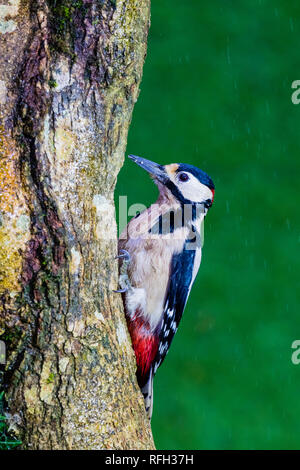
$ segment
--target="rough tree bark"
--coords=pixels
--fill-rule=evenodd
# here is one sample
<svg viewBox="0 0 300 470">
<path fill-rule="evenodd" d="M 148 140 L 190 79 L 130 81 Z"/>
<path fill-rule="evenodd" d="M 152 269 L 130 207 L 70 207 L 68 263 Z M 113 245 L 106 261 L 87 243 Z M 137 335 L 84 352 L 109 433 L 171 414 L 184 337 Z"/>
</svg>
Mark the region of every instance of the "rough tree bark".
<svg viewBox="0 0 300 470">
<path fill-rule="evenodd" d="M 144 410 L 143 400 L 135 379 L 135 361 L 124 318 L 120 296 L 112 293 L 118 285 L 116 231 L 113 196 L 117 175 L 123 162 L 128 129 L 134 104 L 138 96 L 145 54 L 150 12 L 150 0 L 2 0 L 0 6 L 0 263 L 0 331 L 7 348 L 7 361 L 2 385 L 5 389 L 11 427 L 27 449 L 148 449 L 154 447 L 149 423 Z"/>
</svg>

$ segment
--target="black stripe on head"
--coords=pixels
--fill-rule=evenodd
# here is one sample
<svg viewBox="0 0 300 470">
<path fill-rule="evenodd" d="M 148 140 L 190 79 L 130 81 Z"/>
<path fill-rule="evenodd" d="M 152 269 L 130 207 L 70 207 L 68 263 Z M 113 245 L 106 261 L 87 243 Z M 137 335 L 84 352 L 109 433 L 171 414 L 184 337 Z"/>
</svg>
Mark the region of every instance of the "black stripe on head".
<svg viewBox="0 0 300 470">
<path fill-rule="evenodd" d="M 175 184 L 170 180 L 168 180 L 165 184 L 166 187 L 170 190 L 173 195 L 182 205 L 185 204 L 190 204 L 193 202 L 188 199 L 184 198 L 182 194 Z"/>
<path fill-rule="evenodd" d="M 184 164 L 180 163 L 176 172 L 176 173 L 183 172 L 188 172 L 194 175 L 201 183 L 205 185 L 209 188 L 211 189 L 215 189 L 215 187 L 213 182 L 209 175 L 200 169 L 192 165 L 186 164 Z"/>
</svg>

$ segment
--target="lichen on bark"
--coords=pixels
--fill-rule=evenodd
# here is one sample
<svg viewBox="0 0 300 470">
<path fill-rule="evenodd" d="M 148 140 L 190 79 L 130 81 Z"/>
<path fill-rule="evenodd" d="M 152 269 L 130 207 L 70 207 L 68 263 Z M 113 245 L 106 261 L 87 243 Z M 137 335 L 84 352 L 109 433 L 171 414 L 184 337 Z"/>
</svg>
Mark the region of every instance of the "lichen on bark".
<svg viewBox="0 0 300 470">
<path fill-rule="evenodd" d="M 19 251 L 24 250 L 29 238 L 29 231 L 30 221 L 29 212 L 21 188 L 21 179 L 17 167 L 18 153 L 13 141 L 2 125 L 0 125 L 0 296 L 8 290 L 11 297 L 21 290 L 18 279 L 22 272 L 22 256 Z"/>
<path fill-rule="evenodd" d="M 0 129 L 0 298 L 0 328 L 7 346 L 7 361 L 4 376 L 7 406 L 11 427 L 27 449 L 118 449 L 153 448 L 151 429 L 144 410 L 143 400 L 135 379 L 135 360 L 125 322 L 120 298 L 111 291 L 117 287 L 117 232 L 114 217 L 113 193 L 118 172 L 123 162 L 128 130 L 133 107 L 139 92 L 149 24 L 150 0 L 101 0 L 56 1 L 52 0 L 23 0 L 19 3 L 12 0 L 5 6 L 16 8 L 13 12 L 14 29 L 0 32 L 0 48 L 7 51 L 0 59 L 0 68 L 3 72 L 0 97 L 1 124 Z M 12 16 L 3 16 L 0 8 L 0 17 L 9 22 Z"/>
</svg>

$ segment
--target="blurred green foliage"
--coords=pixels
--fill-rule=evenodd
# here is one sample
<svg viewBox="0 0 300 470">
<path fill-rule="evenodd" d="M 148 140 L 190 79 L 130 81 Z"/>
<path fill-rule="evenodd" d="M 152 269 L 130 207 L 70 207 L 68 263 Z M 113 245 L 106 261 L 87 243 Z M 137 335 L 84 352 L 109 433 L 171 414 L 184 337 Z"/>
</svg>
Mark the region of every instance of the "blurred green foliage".
<svg viewBox="0 0 300 470">
<path fill-rule="evenodd" d="M 11 450 L 21 445 L 23 443 L 22 442 L 18 440 L 13 436 L 11 434 L 8 430 L 9 427 L 7 421 L 7 417 L 5 416 L 4 409 L 4 392 L 2 392 L 4 391 L 0 392 L 0 450 Z"/>
<path fill-rule="evenodd" d="M 209 2 L 169 0 L 152 1 L 152 23 L 140 97 L 136 105 L 130 130 L 127 151 L 161 163 L 182 162 L 193 164 L 208 172 L 216 184 L 215 204 L 206 218 L 205 242 L 201 267 L 192 291 L 179 329 L 166 360 L 155 378 L 153 429 L 156 444 L 159 449 L 285 449 L 300 448 L 300 367 L 291 363 L 292 341 L 300 339 L 299 300 L 300 235 L 299 216 L 299 189 L 300 105 L 296 106 L 291 103 L 291 83 L 300 77 L 300 3 L 295 1 L 275 0 L 213 0 Z M 116 195 L 128 195 L 129 205 L 136 202 L 149 204 L 155 201 L 157 190 L 146 173 L 127 159 L 119 177 Z"/>
</svg>

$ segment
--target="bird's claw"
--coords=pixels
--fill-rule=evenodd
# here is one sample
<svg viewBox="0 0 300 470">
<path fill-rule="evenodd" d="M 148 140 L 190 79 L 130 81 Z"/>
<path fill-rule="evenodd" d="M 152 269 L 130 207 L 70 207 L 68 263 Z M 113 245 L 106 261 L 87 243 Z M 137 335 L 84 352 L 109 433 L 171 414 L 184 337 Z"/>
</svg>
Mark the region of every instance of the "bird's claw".
<svg viewBox="0 0 300 470">
<path fill-rule="evenodd" d="M 129 252 L 123 249 L 120 249 L 121 254 L 116 256 L 115 259 L 122 258 L 124 258 L 125 261 L 130 262 L 131 258 L 130 254 L 128 253 Z"/>
<path fill-rule="evenodd" d="M 120 254 L 115 258 L 123 259 L 123 261 L 122 265 L 120 269 L 120 274 L 119 281 L 120 289 L 114 290 L 112 291 L 115 293 L 125 293 L 131 288 L 130 284 L 128 280 L 127 271 L 128 264 L 130 263 L 131 259 L 129 252 L 123 249 L 120 249 Z"/>
</svg>

